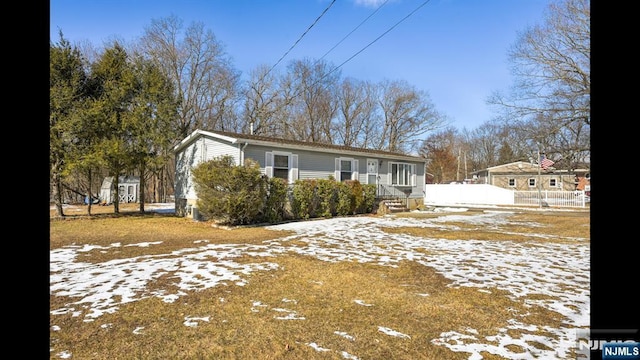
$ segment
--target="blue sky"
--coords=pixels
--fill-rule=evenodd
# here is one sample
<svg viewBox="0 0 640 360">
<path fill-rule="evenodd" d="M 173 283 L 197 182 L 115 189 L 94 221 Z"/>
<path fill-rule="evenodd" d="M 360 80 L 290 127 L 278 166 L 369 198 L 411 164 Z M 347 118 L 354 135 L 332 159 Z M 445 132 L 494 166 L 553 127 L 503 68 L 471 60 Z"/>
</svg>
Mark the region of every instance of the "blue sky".
<svg viewBox="0 0 640 360">
<path fill-rule="evenodd" d="M 403 80 L 420 90 L 426 91 L 439 112 L 447 116 L 455 128 L 472 130 L 496 116 L 486 104 L 487 97 L 495 90 L 506 90 L 512 81 L 507 60 L 507 49 L 516 42 L 517 34 L 531 26 L 543 23 L 544 14 L 551 0 L 388 0 L 280 0 L 50 0 L 50 34 L 52 40 L 58 41 L 58 29 L 73 43 L 87 40 L 98 47 L 114 37 L 133 42 L 153 20 L 175 15 L 186 23 L 202 22 L 224 46 L 236 69 L 246 76 L 259 65 L 277 66 L 276 70 L 284 72 L 290 60 L 322 58 L 334 66 L 338 66 L 342 76 L 375 82 L 385 80 Z"/>
</svg>

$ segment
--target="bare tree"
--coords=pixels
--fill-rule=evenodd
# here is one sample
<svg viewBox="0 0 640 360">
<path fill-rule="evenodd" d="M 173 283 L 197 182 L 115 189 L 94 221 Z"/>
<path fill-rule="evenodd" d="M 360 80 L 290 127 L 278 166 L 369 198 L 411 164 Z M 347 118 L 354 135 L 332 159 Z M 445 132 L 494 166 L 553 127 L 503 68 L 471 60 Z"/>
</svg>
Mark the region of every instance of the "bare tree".
<svg viewBox="0 0 640 360">
<path fill-rule="evenodd" d="M 542 118 L 549 122 L 548 133 L 551 137 L 565 127 L 573 127 L 575 122 L 581 122 L 586 125 L 590 125 L 590 0 L 562 0 L 549 6 L 544 24 L 532 27 L 521 33 L 508 54 L 512 72 L 515 81 L 507 96 L 496 91 L 489 99 L 488 104 L 496 106 L 505 114 L 504 118 L 510 121 L 525 121 L 529 119 Z"/>
<path fill-rule="evenodd" d="M 470 163 L 471 171 L 479 170 L 496 164 L 496 160 L 498 156 L 500 137 L 499 135 L 500 129 L 498 124 L 487 122 L 472 131 L 463 132 L 463 139 L 468 149 L 467 157 Z"/>
<path fill-rule="evenodd" d="M 335 128 L 335 142 L 340 145 L 356 147 L 367 147 L 370 138 L 375 128 L 376 89 L 371 83 L 350 78 L 342 80 L 338 95 L 339 104 L 337 125 Z"/>
<path fill-rule="evenodd" d="M 457 149 L 459 144 L 457 130 L 451 127 L 448 127 L 432 134 L 428 138 L 424 140 L 420 149 L 420 155 L 425 158 L 427 164 L 426 171 L 434 176 L 434 183 L 447 183 L 457 179 L 458 165 L 458 153 Z"/>
<path fill-rule="evenodd" d="M 160 66 L 174 83 L 182 102 L 179 111 L 178 141 L 185 137 L 197 128 L 203 128 L 220 130 L 226 128 L 238 128 L 237 123 L 226 124 L 225 119 L 235 119 L 235 105 L 238 98 L 239 75 L 233 68 L 221 42 L 217 39 L 213 32 L 205 29 L 202 23 L 194 22 L 185 29 L 181 20 L 175 16 L 152 20 L 140 40 L 139 51 L 160 64 Z"/>
<path fill-rule="evenodd" d="M 381 96 L 379 103 L 383 116 L 382 137 L 385 141 L 382 149 L 390 151 L 405 152 L 416 150 L 419 145 L 420 136 L 443 126 L 445 120 L 436 110 L 427 93 L 423 91 L 419 91 L 405 81 L 392 81 L 386 80 L 381 83 Z"/>
<path fill-rule="evenodd" d="M 559 128 L 553 120 L 548 118 L 543 113 L 525 123 L 526 125 L 518 129 L 529 139 L 526 143 L 528 144 L 530 151 L 530 158 L 537 159 L 537 152 L 543 152 L 549 158 L 556 162 L 555 167 L 571 171 L 580 168 L 585 169 L 590 167 L 590 125 L 584 122 L 579 121 L 571 122 Z"/>
<path fill-rule="evenodd" d="M 244 102 L 242 115 L 245 127 L 244 132 L 258 135 L 275 136 L 280 136 L 284 133 L 281 125 L 288 116 L 287 106 L 291 103 L 291 92 L 289 88 L 282 85 L 277 75 L 271 71 L 269 67 L 264 65 L 258 67 L 251 72 L 250 77 L 244 90 Z"/>
<path fill-rule="evenodd" d="M 313 62 L 309 59 L 291 61 L 288 69 L 289 83 L 295 91 L 295 96 L 291 109 L 291 117 L 287 133 L 293 138 L 299 140 L 312 142 L 333 143 L 332 123 L 337 109 L 336 90 L 340 77 L 340 72 L 334 72 L 331 66 L 326 61 L 317 61 Z"/>
</svg>

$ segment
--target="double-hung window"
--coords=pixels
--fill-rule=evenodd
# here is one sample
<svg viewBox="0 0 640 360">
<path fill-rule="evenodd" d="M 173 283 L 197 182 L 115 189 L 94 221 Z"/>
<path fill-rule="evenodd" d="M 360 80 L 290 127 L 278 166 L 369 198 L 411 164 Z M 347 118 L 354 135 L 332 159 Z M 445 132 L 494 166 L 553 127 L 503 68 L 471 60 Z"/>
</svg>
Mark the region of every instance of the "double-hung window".
<svg viewBox="0 0 640 360">
<path fill-rule="evenodd" d="M 341 158 L 335 158 L 335 176 L 336 180 L 340 181 L 351 180 L 358 180 L 358 160 L 350 158 Z"/>
<path fill-rule="evenodd" d="M 273 154 L 273 177 L 276 177 L 288 180 L 289 174 L 289 155 Z"/>
<path fill-rule="evenodd" d="M 265 157 L 265 174 L 269 177 L 277 177 L 286 180 L 291 183 L 298 179 L 298 155 L 286 152 L 279 152 L 276 151 L 272 152 L 266 152 Z"/>
</svg>

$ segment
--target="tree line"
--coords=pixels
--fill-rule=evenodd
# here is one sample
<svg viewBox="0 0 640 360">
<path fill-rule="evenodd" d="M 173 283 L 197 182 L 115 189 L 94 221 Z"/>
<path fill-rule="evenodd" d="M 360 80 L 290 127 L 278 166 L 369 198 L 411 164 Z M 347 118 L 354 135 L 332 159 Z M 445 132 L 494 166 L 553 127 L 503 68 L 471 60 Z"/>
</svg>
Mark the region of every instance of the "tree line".
<svg viewBox="0 0 640 360">
<path fill-rule="evenodd" d="M 89 43 L 71 45 L 60 30 L 57 41 L 50 41 L 50 171 L 53 197 L 58 213 L 62 216 L 62 195 L 65 188 L 92 195 L 102 177 L 136 173 L 141 178 L 140 210 L 144 211 L 144 201 L 163 202 L 173 193 L 174 166 L 172 148 L 195 129 L 227 131 L 422 155 L 427 163 L 427 169 L 437 183 L 458 180 L 472 171 L 506 162 L 531 158 L 539 148 L 568 169 L 584 166 L 590 153 L 590 19 L 589 2 L 584 0 L 564 0 L 550 6 L 544 23 L 524 30 L 508 54 L 513 67 L 514 87 L 505 95 L 497 92 L 486 102 L 496 108 L 496 116 L 474 130 L 453 128 L 451 119 L 439 112 L 427 93 L 401 79 L 372 82 L 344 76 L 330 62 L 306 58 L 291 60 L 283 71 L 276 71 L 267 65 L 257 66 L 244 81 L 220 40 L 200 22 L 186 25 L 176 16 L 151 20 L 140 38 L 130 43 L 115 38 L 99 50 Z"/>
</svg>

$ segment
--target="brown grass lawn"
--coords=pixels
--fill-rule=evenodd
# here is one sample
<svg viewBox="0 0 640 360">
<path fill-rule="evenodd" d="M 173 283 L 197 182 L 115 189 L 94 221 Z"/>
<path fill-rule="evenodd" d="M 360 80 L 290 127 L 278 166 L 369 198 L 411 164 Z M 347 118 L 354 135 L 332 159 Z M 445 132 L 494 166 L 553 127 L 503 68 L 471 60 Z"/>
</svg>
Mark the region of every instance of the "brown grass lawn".
<svg viewBox="0 0 640 360">
<path fill-rule="evenodd" d="M 79 303 L 80 296 L 51 290 L 50 309 L 73 308 L 74 312 L 50 314 L 50 358 L 93 359 L 459 359 L 469 359 L 469 352 L 455 352 L 432 341 L 448 331 L 464 332 L 472 327 L 481 342 L 497 345 L 497 341 L 485 337 L 496 335 L 514 319 L 532 327 L 528 330 L 509 330 L 509 336 L 516 338 L 524 334 L 552 336 L 547 329 L 565 327 L 567 320 L 561 314 L 530 302 L 545 299 L 543 294 L 516 299 L 505 290 L 489 287 L 480 292 L 476 287 L 450 286 L 452 282 L 433 268 L 413 261 L 403 261 L 395 267 L 355 261 L 330 262 L 291 251 L 269 257 L 244 251 L 232 259 L 236 264 L 277 263 L 277 269 L 249 272 L 243 276 L 247 283 L 240 287 L 231 280 L 216 286 L 186 291 L 173 302 L 164 301 L 153 293 L 181 293 L 176 287 L 177 273 L 169 271 L 150 280 L 135 301 L 120 302 L 127 294 L 113 298 L 115 311 L 93 318 L 87 317 L 89 304 Z M 76 253 L 74 265 L 91 266 L 131 259 L 174 259 L 195 248 L 204 240 L 213 245 L 238 244 L 276 246 L 276 241 L 294 233 L 255 227 L 225 229 L 168 214 L 138 214 L 136 206 L 121 204 L 121 215 L 114 215 L 111 207 L 92 206 L 92 217 L 86 216 L 85 205 L 78 211 L 68 210 L 66 219 L 52 219 L 50 223 L 50 251 L 93 246 Z M 590 216 L 588 211 L 514 211 L 504 225 L 480 226 L 458 221 L 446 222 L 447 228 L 385 227 L 383 233 L 425 238 L 538 244 L 575 244 L 590 238 Z M 396 216 L 435 218 L 448 213 L 407 213 Z M 548 345 L 532 340 L 527 343 L 531 349 L 550 350 Z M 390 328 L 408 336 L 389 336 L 380 330 L 381 326 Z M 532 352 L 520 346 L 507 345 L 511 353 Z M 508 358 L 485 351 L 481 353 L 484 359 Z M 105 281 L 125 282 L 126 272 Z M 305 246 L 302 238 L 288 245 Z M 150 242 L 153 246 L 126 246 Z M 290 320 L 280 320 L 279 316 L 290 316 Z"/>
</svg>

